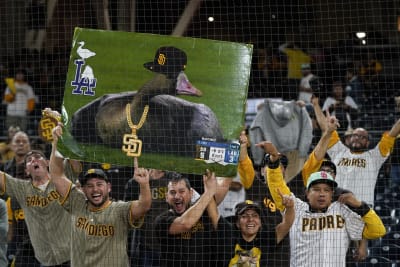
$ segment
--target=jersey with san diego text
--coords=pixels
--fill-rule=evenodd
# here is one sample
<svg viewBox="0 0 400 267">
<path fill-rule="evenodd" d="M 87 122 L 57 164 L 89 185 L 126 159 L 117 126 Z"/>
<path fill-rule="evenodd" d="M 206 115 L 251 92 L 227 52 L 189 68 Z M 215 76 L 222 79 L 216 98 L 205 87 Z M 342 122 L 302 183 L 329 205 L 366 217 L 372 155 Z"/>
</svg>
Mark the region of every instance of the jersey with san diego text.
<svg viewBox="0 0 400 267">
<path fill-rule="evenodd" d="M 112 201 L 107 205 L 97 210 L 89 210 L 85 195 L 73 185 L 62 203 L 63 207 L 72 215 L 72 243 L 71 266 L 87 266 L 106 267 L 110 266 L 117 267 L 125 267 L 129 266 L 129 261 L 127 251 L 127 242 L 128 232 L 131 227 L 136 227 L 141 226 L 143 220 L 132 221 L 131 215 L 130 215 L 132 202 Z"/>
<path fill-rule="evenodd" d="M 25 220 L 28 230 L 31 242 L 35 252 L 35 256 L 42 264 L 49 265 L 56 265 L 61 264 L 70 260 L 70 250 L 71 222 L 70 215 L 63 209 L 59 203 L 60 196 L 56 190 L 54 184 L 50 181 L 44 191 L 32 184 L 31 180 L 24 180 L 15 178 L 5 173 L 5 191 L 11 198 L 15 198 L 23 210 Z"/>
</svg>

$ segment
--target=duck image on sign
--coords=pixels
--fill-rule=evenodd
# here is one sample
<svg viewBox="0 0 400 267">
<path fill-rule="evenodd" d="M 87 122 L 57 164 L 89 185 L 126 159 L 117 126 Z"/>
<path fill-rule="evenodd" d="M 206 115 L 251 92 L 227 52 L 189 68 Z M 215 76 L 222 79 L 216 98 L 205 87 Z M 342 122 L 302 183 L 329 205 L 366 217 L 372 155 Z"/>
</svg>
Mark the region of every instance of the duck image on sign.
<svg viewBox="0 0 400 267">
<path fill-rule="evenodd" d="M 75 28 L 62 109 L 62 121 L 64 125 L 64 134 L 60 144 L 60 150 L 64 155 L 73 159 L 122 165 L 132 165 L 132 157 L 140 157 L 140 164 L 144 167 L 188 173 L 202 174 L 207 167 L 220 176 L 236 175 L 239 152 L 238 137 L 244 125 L 244 115 L 251 61 L 252 45 L 192 38 Z"/>
<path fill-rule="evenodd" d="M 136 132 L 143 145 L 143 151 L 153 153 L 167 153 L 195 157 L 197 140 L 211 139 L 217 142 L 223 142 L 223 136 L 217 117 L 207 105 L 199 103 L 194 103 L 174 96 L 181 94 L 200 97 L 203 93 L 193 86 L 184 72 L 187 62 L 187 56 L 185 52 L 175 47 L 161 47 L 157 51 L 153 62 L 144 63 L 144 67 L 151 71 L 156 73 L 153 79 L 144 84 L 137 92 L 130 92 L 104 95 L 81 108 L 72 116 L 72 133 L 78 141 L 85 143 L 105 144 L 118 149 L 122 146 L 122 136 L 126 133 L 131 131 L 127 121 L 123 119 L 127 116 L 126 111 L 126 104 L 131 103 L 131 116 L 133 122 L 139 122 L 147 104 L 149 108 L 147 117 L 142 127 Z M 95 129 L 95 133 L 89 136 L 83 133 L 88 128 Z"/>
</svg>

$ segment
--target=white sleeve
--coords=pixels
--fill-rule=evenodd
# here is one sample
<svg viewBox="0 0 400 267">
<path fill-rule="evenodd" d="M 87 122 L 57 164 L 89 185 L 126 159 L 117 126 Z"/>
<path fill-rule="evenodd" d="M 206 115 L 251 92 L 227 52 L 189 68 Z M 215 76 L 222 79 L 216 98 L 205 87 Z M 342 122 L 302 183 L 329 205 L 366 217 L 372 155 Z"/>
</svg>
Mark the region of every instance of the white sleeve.
<svg viewBox="0 0 400 267">
<path fill-rule="evenodd" d="M 348 148 L 339 140 L 338 142 L 333 145 L 333 146 L 329 148 L 327 152 L 333 162 L 335 162 L 336 165 L 337 163 L 335 161 L 339 153 L 342 153 L 349 150 L 349 148 Z"/>
<path fill-rule="evenodd" d="M 324 111 L 328 109 L 333 103 L 330 98 L 329 96 L 324 102 L 322 109 L 322 111 Z"/>
<path fill-rule="evenodd" d="M 346 228 L 348 234 L 351 240 L 360 240 L 362 239 L 362 235 L 364 228 L 365 224 L 362 219 L 361 216 L 349 209 L 346 205 L 342 204 L 341 205 L 342 213 L 345 220 Z"/>
<path fill-rule="evenodd" d="M 358 107 L 353 98 L 349 96 L 346 96 L 345 100 L 345 104 L 346 104 L 352 108 L 357 109 L 358 109 Z"/>
<path fill-rule="evenodd" d="M 27 95 L 27 99 L 34 99 L 35 97 L 35 95 L 31 86 L 28 86 L 26 90 Z"/>
</svg>

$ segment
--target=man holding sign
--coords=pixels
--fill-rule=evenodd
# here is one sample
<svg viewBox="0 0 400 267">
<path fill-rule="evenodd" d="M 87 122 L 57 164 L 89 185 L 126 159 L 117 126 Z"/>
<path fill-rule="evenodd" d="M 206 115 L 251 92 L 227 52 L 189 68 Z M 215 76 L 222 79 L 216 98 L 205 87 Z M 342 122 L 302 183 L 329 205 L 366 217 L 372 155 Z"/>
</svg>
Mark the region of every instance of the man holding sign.
<svg viewBox="0 0 400 267">
<path fill-rule="evenodd" d="M 100 169 L 89 169 L 85 174 L 81 182 L 82 187 L 82 191 L 77 189 L 73 183 L 65 176 L 63 168 L 63 159 L 57 155 L 57 144 L 59 139 L 62 135 L 62 126 L 60 124 L 53 129 L 53 135 L 52 150 L 50 160 L 50 172 L 57 190 L 62 197 L 61 205 L 72 215 L 72 243 L 71 266 L 129 266 L 129 261 L 127 253 L 127 241 L 128 231 L 130 227 L 140 227 L 143 222 L 143 217 L 150 208 L 151 204 L 151 196 L 149 182 L 149 174 L 148 170 L 138 167 L 137 158 L 134 158 L 134 178 L 140 185 L 140 192 L 139 199 L 135 201 L 123 202 L 121 201 L 115 202 L 110 199 L 109 194 L 111 190 L 111 184 L 106 174 Z"/>
</svg>

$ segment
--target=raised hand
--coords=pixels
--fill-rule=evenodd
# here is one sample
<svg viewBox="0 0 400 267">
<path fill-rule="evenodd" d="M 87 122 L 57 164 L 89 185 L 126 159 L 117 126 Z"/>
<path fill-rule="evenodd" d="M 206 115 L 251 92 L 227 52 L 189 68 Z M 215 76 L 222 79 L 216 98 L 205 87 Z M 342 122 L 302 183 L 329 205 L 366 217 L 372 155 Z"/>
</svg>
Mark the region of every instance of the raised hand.
<svg viewBox="0 0 400 267">
<path fill-rule="evenodd" d="M 272 142 L 268 141 L 264 141 L 257 144 L 256 145 L 256 146 L 261 148 L 265 151 L 263 152 L 270 154 L 270 158 L 272 162 L 274 162 L 279 159 L 280 155 L 280 154 L 275 146 Z"/>
<path fill-rule="evenodd" d="M 242 147 L 242 145 L 247 147 L 248 143 L 248 139 L 245 131 L 243 131 L 245 130 L 241 131 L 239 138 L 239 142 L 241 145 Z"/>
<path fill-rule="evenodd" d="M 149 169 L 149 172 L 150 180 L 157 180 L 163 177 L 164 177 L 165 173 L 164 171 L 156 169 Z"/>
<path fill-rule="evenodd" d="M 134 177 L 133 177 L 137 183 L 142 184 L 150 183 L 149 182 L 150 176 L 148 170 L 144 168 L 139 168 L 138 164 L 138 160 L 137 157 L 134 157 Z"/>
<path fill-rule="evenodd" d="M 277 188 L 277 191 L 280 196 L 282 199 L 282 203 L 287 209 L 289 208 L 293 208 L 294 206 L 294 199 L 291 195 L 283 194 L 279 188 Z"/>
<path fill-rule="evenodd" d="M 315 106 L 319 105 L 319 98 L 317 96 L 313 95 L 312 94 L 311 100 L 311 104 L 312 102 L 313 106 Z"/>
<path fill-rule="evenodd" d="M 60 137 L 62 136 L 63 132 L 63 125 L 60 121 L 57 126 L 53 128 L 52 132 L 53 142 L 56 143 L 57 143 Z"/>
<path fill-rule="evenodd" d="M 338 200 L 339 202 L 347 205 L 354 208 L 360 207 L 362 204 L 362 202 L 357 199 L 354 195 L 354 194 L 350 192 L 348 193 L 344 193 L 339 196 Z"/>
<path fill-rule="evenodd" d="M 340 127 L 339 121 L 335 116 L 331 116 L 329 112 L 329 110 L 325 111 L 327 112 L 326 118 L 327 124 L 327 130 L 328 132 L 332 132 L 336 130 L 337 130 L 338 127 Z"/>
<path fill-rule="evenodd" d="M 207 169 L 206 172 L 207 173 L 203 175 L 204 191 L 206 192 L 210 192 L 214 195 L 216 193 L 217 187 L 217 180 L 214 172 L 211 172 L 211 171 Z"/>
</svg>

